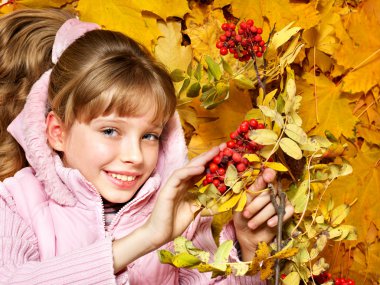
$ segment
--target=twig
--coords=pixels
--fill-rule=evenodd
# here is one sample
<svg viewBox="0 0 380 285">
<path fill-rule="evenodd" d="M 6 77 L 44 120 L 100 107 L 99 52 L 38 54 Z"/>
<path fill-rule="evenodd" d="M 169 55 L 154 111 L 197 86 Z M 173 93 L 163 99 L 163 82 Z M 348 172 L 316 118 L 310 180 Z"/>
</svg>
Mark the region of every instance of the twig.
<svg viewBox="0 0 380 285">
<path fill-rule="evenodd" d="M 268 186 L 271 191 L 271 196 L 270 194 L 271 201 L 276 211 L 278 217 L 277 232 L 277 252 L 281 251 L 282 245 L 282 240 L 283 222 L 283 218 L 285 214 L 285 199 L 286 195 L 282 190 L 280 179 L 278 177 L 278 181 L 276 185 L 276 190 L 273 184 L 268 184 Z M 276 258 L 275 267 L 275 285 L 279 285 L 280 279 L 280 260 Z M 276 197 L 280 197 L 280 201 L 278 204 L 276 198 Z"/>
</svg>

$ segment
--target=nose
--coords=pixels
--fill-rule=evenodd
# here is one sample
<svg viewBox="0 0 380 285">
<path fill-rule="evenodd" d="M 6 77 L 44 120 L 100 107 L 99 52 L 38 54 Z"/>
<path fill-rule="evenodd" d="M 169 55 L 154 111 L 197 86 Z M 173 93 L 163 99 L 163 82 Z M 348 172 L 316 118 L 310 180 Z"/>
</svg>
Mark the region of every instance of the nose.
<svg viewBox="0 0 380 285">
<path fill-rule="evenodd" d="M 143 162 L 143 155 L 141 147 L 140 140 L 136 139 L 128 139 L 130 140 L 125 139 L 120 146 L 120 160 L 125 163 L 128 163 L 139 164 Z"/>
</svg>

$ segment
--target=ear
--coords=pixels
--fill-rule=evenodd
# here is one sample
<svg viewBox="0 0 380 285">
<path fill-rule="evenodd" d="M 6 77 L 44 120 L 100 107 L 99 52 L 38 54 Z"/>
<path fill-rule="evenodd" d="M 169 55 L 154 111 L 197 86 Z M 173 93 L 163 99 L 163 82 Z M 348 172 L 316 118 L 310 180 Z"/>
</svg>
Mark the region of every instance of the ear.
<svg viewBox="0 0 380 285">
<path fill-rule="evenodd" d="M 52 111 L 50 111 L 47 116 L 46 119 L 46 132 L 49 145 L 55 150 L 58 151 L 63 151 L 64 149 L 64 137 L 65 133 L 64 130 L 64 126 L 60 118 Z"/>
</svg>

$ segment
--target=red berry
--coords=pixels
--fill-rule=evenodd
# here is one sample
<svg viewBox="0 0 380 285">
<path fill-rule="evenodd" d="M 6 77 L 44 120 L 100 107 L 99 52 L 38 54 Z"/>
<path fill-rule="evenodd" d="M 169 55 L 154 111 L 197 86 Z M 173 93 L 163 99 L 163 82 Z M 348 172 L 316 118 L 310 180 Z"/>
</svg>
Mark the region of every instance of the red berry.
<svg viewBox="0 0 380 285">
<path fill-rule="evenodd" d="M 265 127 L 265 125 L 261 123 L 258 123 L 257 129 L 264 129 Z"/>
<path fill-rule="evenodd" d="M 230 22 L 229 27 L 231 30 L 235 30 L 236 26 L 235 24 L 231 23 Z"/>
<path fill-rule="evenodd" d="M 237 131 L 230 133 L 230 138 L 232 139 L 236 139 L 238 136 L 239 135 Z"/>
<path fill-rule="evenodd" d="M 240 35 L 236 35 L 235 39 L 237 42 L 241 42 L 242 41 L 242 37 Z"/>
<path fill-rule="evenodd" d="M 226 170 L 223 168 L 219 168 L 217 171 L 217 173 L 221 176 L 223 176 L 225 174 Z"/>
<path fill-rule="evenodd" d="M 229 148 L 225 148 L 223 151 L 223 154 L 228 157 L 231 157 L 233 154 L 233 150 Z"/>
<path fill-rule="evenodd" d="M 244 133 L 248 132 L 249 128 L 249 125 L 247 124 L 241 124 L 239 127 L 239 131 L 240 133 Z"/>
<path fill-rule="evenodd" d="M 204 179 L 202 182 L 203 186 L 205 186 L 209 184 L 210 183 L 206 180 L 208 179 Z"/>
<path fill-rule="evenodd" d="M 227 55 L 228 53 L 228 49 L 226 47 L 222 47 L 220 50 L 220 54 L 223 55 Z"/>
<path fill-rule="evenodd" d="M 221 158 L 218 154 L 218 156 L 216 156 L 213 158 L 213 162 L 216 164 L 219 164 L 221 162 Z"/>
<path fill-rule="evenodd" d="M 217 187 L 220 185 L 220 180 L 218 179 L 214 179 L 212 183 Z"/>
<path fill-rule="evenodd" d="M 223 47 L 224 45 L 225 44 L 221 41 L 219 41 L 216 43 L 216 47 L 219 49 Z"/>
<path fill-rule="evenodd" d="M 232 159 L 233 161 L 237 163 L 241 162 L 242 158 L 240 154 L 236 152 L 234 154 L 233 152 Z"/>
<path fill-rule="evenodd" d="M 260 51 L 256 52 L 256 56 L 258 57 L 262 57 L 263 53 L 262 55 L 262 52 L 258 52 Z"/>
<path fill-rule="evenodd" d="M 255 22 L 251 19 L 248 19 L 246 23 L 248 26 L 252 26 L 254 23 Z"/>
<path fill-rule="evenodd" d="M 219 41 L 225 42 L 227 39 L 226 35 L 221 35 L 219 39 L 221 40 Z"/>
<path fill-rule="evenodd" d="M 228 141 L 227 143 L 227 147 L 230 148 L 234 148 L 236 144 L 235 142 L 231 140 L 232 141 Z"/>
<path fill-rule="evenodd" d="M 258 123 L 256 119 L 252 119 L 249 121 L 249 125 L 254 129 L 256 129 L 258 125 Z"/>
<path fill-rule="evenodd" d="M 236 168 L 238 171 L 239 172 L 245 171 L 247 167 L 244 163 L 239 163 L 236 167 Z"/>
<path fill-rule="evenodd" d="M 220 193 L 223 194 L 227 189 L 226 185 L 223 183 L 222 183 L 217 187 Z"/>
<path fill-rule="evenodd" d="M 253 33 L 257 33 L 257 28 L 254 26 L 253 25 L 250 29 L 251 32 Z"/>
<path fill-rule="evenodd" d="M 229 30 L 230 27 L 228 23 L 223 23 L 221 27 L 222 29 L 222 30 L 226 31 Z"/>
<path fill-rule="evenodd" d="M 219 168 L 217 164 L 213 163 L 210 163 L 209 168 L 211 173 L 215 173 L 218 169 Z"/>
<path fill-rule="evenodd" d="M 262 28 L 257 28 L 257 32 L 258 34 L 262 34 Z"/>
<path fill-rule="evenodd" d="M 240 23 L 240 28 L 244 30 L 248 29 L 247 28 L 247 24 L 245 22 L 241 22 L 243 23 Z"/>
<path fill-rule="evenodd" d="M 243 157 L 241 161 L 243 164 L 248 165 L 249 164 L 249 160 L 245 157 Z"/>
<path fill-rule="evenodd" d="M 260 35 L 256 35 L 254 38 L 254 41 L 259 42 L 261 42 L 262 38 Z"/>
</svg>

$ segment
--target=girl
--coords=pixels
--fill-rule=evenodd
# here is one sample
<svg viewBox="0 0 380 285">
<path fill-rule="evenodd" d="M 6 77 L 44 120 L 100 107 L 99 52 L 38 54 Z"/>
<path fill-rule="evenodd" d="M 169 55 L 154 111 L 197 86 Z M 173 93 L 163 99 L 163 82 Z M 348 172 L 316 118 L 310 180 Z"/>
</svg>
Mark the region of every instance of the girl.
<svg viewBox="0 0 380 285">
<path fill-rule="evenodd" d="M 211 219 L 193 215 L 199 210 L 187 195 L 190 185 L 204 172 L 206 163 L 214 157 L 222 147 L 216 147 L 188 162 L 185 142 L 178 116 L 175 111 L 176 99 L 173 85 L 167 72 L 142 46 L 121 33 L 102 30 L 95 24 L 81 22 L 68 13 L 60 10 L 21 10 L 0 18 L 0 45 L 1 159 L 0 174 L 3 181 L 0 186 L 0 284 L 234 284 L 260 284 L 256 276 L 211 279 L 209 274 L 202 274 L 195 270 L 182 270 L 160 263 L 155 250 L 159 248 L 172 249 L 172 239 L 182 234 L 193 241 L 196 246 L 213 253 L 216 249 L 210 229 Z M 258 240 L 272 241 L 277 218 L 266 192 L 255 197 L 255 203 L 249 203 L 243 213 L 235 215 L 233 222 L 222 231 L 220 240 L 237 239 L 243 260 L 251 260 Z M 253 187 L 253 191 L 262 189 L 276 176 L 273 171 L 266 169 Z M 292 215 L 292 207 L 288 204 L 285 220 Z M 236 249 L 230 258 L 237 260 Z"/>
</svg>

